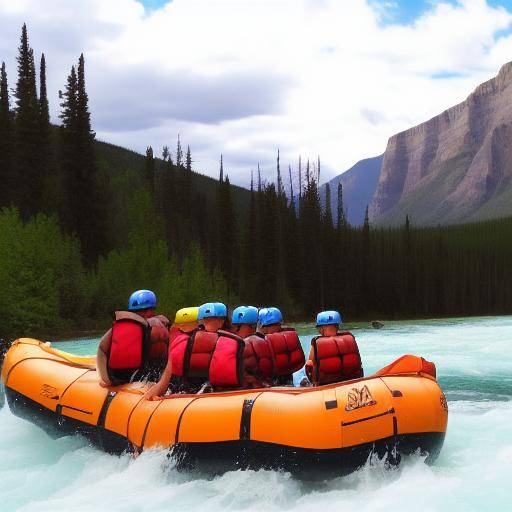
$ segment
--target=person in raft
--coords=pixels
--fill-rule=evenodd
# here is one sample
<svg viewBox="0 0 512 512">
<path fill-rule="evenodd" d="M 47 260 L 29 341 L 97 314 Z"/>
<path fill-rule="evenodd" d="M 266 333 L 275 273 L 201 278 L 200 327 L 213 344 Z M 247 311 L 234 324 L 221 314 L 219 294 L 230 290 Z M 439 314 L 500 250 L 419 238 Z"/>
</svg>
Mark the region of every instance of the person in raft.
<svg viewBox="0 0 512 512">
<path fill-rule="evenodd" d="M 165 395 L 169 387 L 179 389 L 182 384 L 180 376 L 173 375 L 172 359 L 171 352 L 179 351 L 181 348 L 185 349 L 187 343 L 191 336 L 199 327 L 198 318 L 199 307 L 188 307 L 180 309 L 176 312 L 174 322 L 170 330 L 169 343 L 169 349 L 167 363 L 158 382 L 149 388 L 144 397 L 149 400 Z"/>
<path fill-rule="evenodd" d="M 281 311 L 275 307 L 267 307 L 260 309 L 258 318 L 259 322 L 259 331 L 265 338 L 271 347 L 274 358 L 274 383 L 278 385 L 293 385 L 293 373 L 299 370 L 304 366 L 305 358 L 303 350 L 298 336 L 294 328 L 282 327 L 283 319 Z"/>
<path fill-rule="evenodd" d="M 243 387 L 247 389 L 253 389 L 271 386 L 274 378 L 274 357 L 270 343 L 266 340 L 264 335 L 256 332 L 258 320 L 258 309 L 253 306 L 239 306 L 233 310 L 231 322 L 232 327 L 231 332 L 243 338 L 245 343 L 244 352 L 244 380 Z"/>
<path fill-rule="evenodd" d="M 198 308 L 198 317 L 199 327 L 191 332 L 180 332 L 170 343 L 167 365 L 159 382 L 148 390 L 145 395 L 145 399 L 155 399 L 164 395 L 171 383 L 172 392 L 202 393 L 210 391 L 221 391 L 241 388 L 243 384 L 243 357 L 244 343 L 243 339 L 232 333 L 222 330 L 226 322 L 227 316 L 227 308 L 223 303 L 205 303 Z"/>
<path fill-rule="evenodd" d="M 320 335 L 311 340 L 311 348 L 308 360 L 306 364 L 306 373 L 312 385 L 320 385 L 349 380 L 363 377 L 363 372 L 361 360 L 356 340 L 350 332 L 338 332 L 343 319 L 338 311 L 323 311 L 317 314 L 316 325 Z"/>
<path fill-rule="evenodd" d="M 228 315 L 226 305 L 220 302 L 215 302 L 211 303 L 206 303 L 200 306 L 198 312 L 198 320 L 201 328 L 208 332 L 217 332 L 225 328 Z"/>
<path fill-rule="evenodd" d="M 174 337 L 181 333 L 191 333 L 196 330 L 199 326 L 198 319 L 198 313 L 199 307 L 187 307 L 179 309 L 175 314 L 175 318 L 173 324 L 170 329 L 170 338 L 171 344 Z"/>
<path fill-rule="evenodd" d="M 103 336 L 98 347 L 96 364 L 101 386 L 105 387 L 127 383 L 136 380 L 157 380 L 167 361 L 169 334 L 169 321 L 164 315 L 156 315 L 157 298 L 151 290 L 139 290 L 132 293 L 129 299 L 127 311 L 115 311 L 113 325 Z"/>
</svg>

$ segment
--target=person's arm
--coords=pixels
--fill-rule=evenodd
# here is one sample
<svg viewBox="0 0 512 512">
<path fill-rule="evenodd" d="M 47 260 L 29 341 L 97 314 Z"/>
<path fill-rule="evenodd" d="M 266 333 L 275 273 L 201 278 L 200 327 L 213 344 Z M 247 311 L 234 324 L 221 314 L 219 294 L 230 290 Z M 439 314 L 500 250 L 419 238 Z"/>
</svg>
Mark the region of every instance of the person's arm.
<svg viewBox="0 0 512 512">
<path fill-rule="evenodd" d="M 151 400 L 157 397 L 162 397 L 166 392 L 168 388 L 172 375 L 172 366 L 171 359 L 169 358 L 166 366 L 158 382 L 149 388 L 149 390 L 145 393 L 144 398 L 147 400 Z"/>
<path fill-rule="evenodd" d="M 98 347 L 97 354 L 96 362 L 96 366 L 100 382 L 100 386 L 105 387 L 111 386 L 112 384 L 109 377 L 107 369 L 107 355 L 110 349 L 111 343 L 111 328 L 102 338 Z"/>
</svg>

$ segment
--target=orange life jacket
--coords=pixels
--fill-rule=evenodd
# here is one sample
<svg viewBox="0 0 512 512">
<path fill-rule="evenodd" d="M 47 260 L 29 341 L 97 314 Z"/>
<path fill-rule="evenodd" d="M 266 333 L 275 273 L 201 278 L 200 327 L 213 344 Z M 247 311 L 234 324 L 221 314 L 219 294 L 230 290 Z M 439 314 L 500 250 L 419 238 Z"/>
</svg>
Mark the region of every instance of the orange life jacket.
<svg viewBox="0 0 512 512">
<path fill-rule="evenodd" d="M 255 334 L 245 338 L 244 361 L 244 365 L 245 371 L 249 374 L 270 382 L 274 375 L 275 364 L 273 351 L 269 341 L 262 335 Z"/>
<path fill-rule="evenodd" d="M 294 328 L 281 328 L 283 329 L 279 332 L 266 335 L 266 338 L 271 345 L 274 357 L 275 368 L 274 372 L 276 376 L 287 376 L 301 369 L 305 363 L 305 356 L 298 336 Z"/>
<path fill-rule="evenodd" d="M 344 332 L 331 337 L 324 337 L 320 336 L 313 339 L 311 343 L 312 344 L 314 356 L 312 377 L 315 384 L 325 384 L 360 378 L 363 377 L 363 372 L 361 360 L 358 347 L 354 336 L 349 332 Z"/>
<path fill-rule="evenodd" d="M 195 383 L 209 382 L 212 386 L 220 388 L 233 388 L 240 387 L 243 382 L 243 357 L 244 343 L 243 339 L 231 333 L 220 330 L 216 334 L 202 330 L 196 330 L 191 336 L 184 334 L 176 337 L 171 343 L 172 374 L 181 377 L 188 382 Z M 184 351 L 185 336 L 188 337 Z"/>
<path fill-rule="evenodd" d="M 111 344 L 108 356 L 107 370 L 115 383 L 129 382 L 137 373 L 140 378 L 149 378 L 154 379 L 158 377 L 156 373 L 162 370 L 167 361 L 168 331 L 165 324 L 166 318 L 162 316 L 158 316 L 147 319 L 133 312 L 125 311 L 117 311 L 115 315 L 111 333 Z"/>
</svg>

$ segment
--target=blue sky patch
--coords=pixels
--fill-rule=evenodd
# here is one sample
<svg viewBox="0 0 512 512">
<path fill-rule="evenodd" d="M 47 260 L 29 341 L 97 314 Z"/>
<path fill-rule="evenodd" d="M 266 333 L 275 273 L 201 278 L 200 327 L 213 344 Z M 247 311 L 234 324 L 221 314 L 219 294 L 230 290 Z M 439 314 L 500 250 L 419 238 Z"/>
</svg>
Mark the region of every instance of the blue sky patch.
<svg viewBox="0 0 512 512">
<path fill-rule="evenodd" d="M 434 4 L 441 3 L 456 5 L 460 3 L 458 0 L 369 0 L 370 4 L 379 8 L 383 15 L 382 22 L 384 25 L 391 24 L 411 24 L 425 12 L 432 8 Z M 488 5 L 495 7 L 503 7 L 512 12 L 512 0 L 487 0 Z"/>
<path fill-rule="evenodd" d="M 170 3 L 171 0 L 139 0 L 140 3 L 142 3 L 147 11 L 153 11 L 158 9 L 164 6 L 165 4 Z"/>
</svg>

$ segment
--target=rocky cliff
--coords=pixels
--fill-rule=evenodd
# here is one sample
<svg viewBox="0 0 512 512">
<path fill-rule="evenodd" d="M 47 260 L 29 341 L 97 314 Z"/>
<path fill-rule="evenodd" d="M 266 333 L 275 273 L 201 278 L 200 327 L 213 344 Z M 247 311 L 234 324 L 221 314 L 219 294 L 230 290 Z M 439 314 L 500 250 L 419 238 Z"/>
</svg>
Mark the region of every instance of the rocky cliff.
<svg viewBox="0 0 512 512">
<path fill-rule="evenodd" d="M 496 77 L 482 84 L 464 101 L 426 122 L 391 137 L 388 142 L 377 187 L 370 208 L 371 219 L 378 224 L 400 224 L 408 213 L 413 223 L 426 225 L 456 223 L 481 219 L 512 215 L 512 62 L 503 66 Z"/>
</svg>

